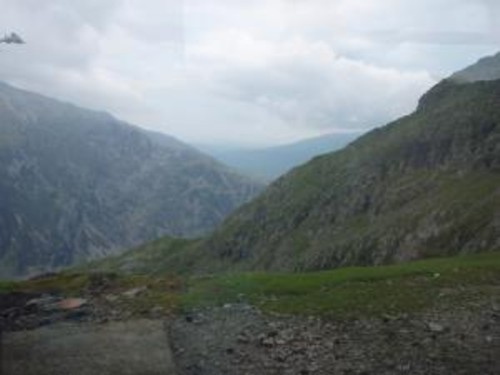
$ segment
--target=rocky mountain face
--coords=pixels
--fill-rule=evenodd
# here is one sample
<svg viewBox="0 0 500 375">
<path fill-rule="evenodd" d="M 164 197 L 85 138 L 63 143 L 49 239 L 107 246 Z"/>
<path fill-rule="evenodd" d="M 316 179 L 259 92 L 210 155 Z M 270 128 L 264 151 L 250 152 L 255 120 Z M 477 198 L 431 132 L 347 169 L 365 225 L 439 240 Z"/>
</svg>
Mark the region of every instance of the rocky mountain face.
<svg viewBox="0 0 500 375">
<path fill-rule="evenodd" d="M 170 137 L 146 131 L 124 123 L 105 113 L 90 111 L 11 87 L 0 83 L 0 277 L 9 277 L 29 274 L 73 263 L 80 260 L 115 253 L 120 250 L 166 234 L 183 237 L 200 235 L 215 227 L 230 211 L 255 195 L 259 189 L 259 185 L 234 173 L 209 157 Z"/>
<path fill-rule="evenodd" d="M 488 73 L 500 67 L 498 56 L 485 60 L 457 75 L 470 78 L 465 82 L 454 78 L 442 81 L 421 98 L 418 108 L 414 113 L 367 134 L 340 151 L 316 158 L 276 181 L 259 197 L 230 216 L 211 237 L 196 246 L 206 259 L 193 261 L 191 267 L 210 271 L 216 269 L 305 270 L 327 269 L 347 265 L 378 264 L 429 256 L 469 253 L 499 249 L 500 243 L 500 80 L 482 80 L 485 65 Z"/>
</svg>

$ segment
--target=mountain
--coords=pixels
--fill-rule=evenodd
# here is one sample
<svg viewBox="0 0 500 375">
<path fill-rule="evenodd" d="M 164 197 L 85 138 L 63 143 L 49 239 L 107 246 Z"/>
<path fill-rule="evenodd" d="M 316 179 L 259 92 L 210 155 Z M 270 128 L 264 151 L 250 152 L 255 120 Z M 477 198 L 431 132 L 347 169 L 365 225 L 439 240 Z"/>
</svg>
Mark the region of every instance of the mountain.
<svg viewBox="0 0 500 375">
<path fill-rule="evenodd" d="M 273 184 L 259 197 L 230 216 L 218 230 L 203 244 L 206 253 L 242 268 L 285 270 L 324 269 L 347 265 L 379 264 L 429 256 L 479 252 L 500 248 L 500 80 L 457 83 L 455 79 L 441 82 L 421 98 L 418 109 L 412 114 L 364 136 L 341 151 L 319 157 L 302 167 L 296 169 Z"/>
<path fill-rule="evenodd" d="M 214 228 L 229 212 L 255 195 L 260 190 L 260 185 L 233 172 L 228 168 L 180 141 L 165 135 L 146 131 L 118 120 L 108 114 L 83 109 L 0 83 L 0 277 L 25 275 L 71 264 L 79 260 L 110 254 L 163 235 L 172 235 L 184 237 L 201 235 Z"/>
<path fill-rule="evenodd" d="M 293 168 L 306 162 L 312 158 L 319 155 L 337 150 L 345 146 L 359 136 L 362 133 L 356 132 L 357 133 L 337 134 L 331 134 L 304 140 L 294 143 L 272 147 L 251 149 L 228 148 L 213 146 L 202 146 L 201 149 L 227 165 L 228 165 L 245 174 L 266 181 L 271 181 L 284 174 Z"/>
<path fill-rule="evenodd" d="M 450 80 L 461 83 L 496 80 L 500 79 L 500 52 L 495 55 L 486 57 L 481 59 L 475 64 L 465 69 L 454 74 L 450 78 Z"/>
<path fill-rule="evenodd" d="M 500 250 L 500 80 L 472 79 L 486 77 L 479 73 L 485 65 L 491 71 L 500 65 L 497 56 L 493 59 L 483 59 L 478 64 L 439 83 L 422 97 L 415 112 L 361 137 L 342 150 L 318 157 L 303 166 L 296 168 L 272 184 L 259 196 L 230 215 L 214 233 L 202 240 L 180 243 L 171 239 L 165 239 L 131 251 L 107 264 L 111 269 L 198 272 L 253 270 L 299 271 L 328 269 L 350 265 L 376 265 L 432 256 L 442 256 Z M 467 82 L 456 80 L 456 76 L 468 77 Z"/>
</svg>

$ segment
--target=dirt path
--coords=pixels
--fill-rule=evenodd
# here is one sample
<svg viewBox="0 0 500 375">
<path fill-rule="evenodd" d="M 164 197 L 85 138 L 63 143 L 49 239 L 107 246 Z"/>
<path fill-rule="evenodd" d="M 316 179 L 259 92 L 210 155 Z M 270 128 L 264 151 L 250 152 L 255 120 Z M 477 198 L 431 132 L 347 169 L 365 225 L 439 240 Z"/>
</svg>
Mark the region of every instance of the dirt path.
<svg viewBox="0 0 500 375">
<path fill-rule="evenodd" d="M 60 323 L 43 327 L 33 330 L 4 333 L 2 339 L 2 359 L 0 375 L 69 375 L 133 375 L 176 375 L 175 369 L 163 320 L 132 320 L 130 321 L 101 324 L 82 324 Z"/>
</svg>

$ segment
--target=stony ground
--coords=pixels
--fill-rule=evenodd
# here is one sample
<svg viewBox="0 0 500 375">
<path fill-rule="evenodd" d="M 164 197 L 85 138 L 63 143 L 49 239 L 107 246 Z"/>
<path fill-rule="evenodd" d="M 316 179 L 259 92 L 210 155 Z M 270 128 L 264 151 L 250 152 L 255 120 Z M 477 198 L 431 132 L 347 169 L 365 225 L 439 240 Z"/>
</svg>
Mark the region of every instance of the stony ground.
<svg viewBox="0 0 500 375">
<path fill-rule="evenodd" d="M 347 321 L 338 321 L 266 315 L 246 305 L 228 305 L 224 307 L 186 315 L 176 319 L 171 326 L 171 335 L 179 374 L 192 375 L 272 374 L 363 375 L 405 374 L 410 375 L 500 375 L 500 307 L 486 303 L 473 311 L 443 311 L 415 316 L 389 316 L 379 319 L 362 319 Z"/>
<path fill-rule="evenodd" d="M 137 303 L 148 291 L 140 286 L 124 290 L 87 291 L 80 296 L 69 298 L 49 293 L 0 293 L 0 322 L 3 333 L 1 343 L 2 360 L 1 375 L 123 374 L 236 375 L 306 374 L 329 375 L 404 375 L 500 375 L 500 307 L 498 298 L 484 298 L 462 308 L 429 310 L 416 314 L 385 315 L 379 318 L 333 319 L 265 314 L 248 304 L 231 304 L 171 315 L 158 306 L 137 309 Z"/>
</svg>

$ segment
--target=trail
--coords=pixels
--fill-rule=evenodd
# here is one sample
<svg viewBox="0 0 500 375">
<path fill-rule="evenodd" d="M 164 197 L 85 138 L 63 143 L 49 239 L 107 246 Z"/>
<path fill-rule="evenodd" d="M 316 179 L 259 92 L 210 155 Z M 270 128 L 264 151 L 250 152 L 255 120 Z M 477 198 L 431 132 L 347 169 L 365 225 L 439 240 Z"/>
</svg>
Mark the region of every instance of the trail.
<svg viewBox="0 0 500 375">
<path fill-rule="evenodd" d="M 174 363 L 163 320 L 131 320 L 129 321 L 100 324 L 82 324 L 60 323 L 27 331 L 7 332 L 3 334 L 0 352 L 2 359 L 0 375 L 66 375 L 70 374 L 75 375 L 176 375 Z"/>
</svg>

